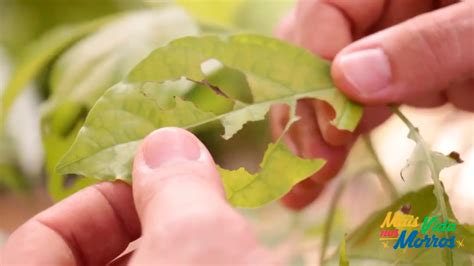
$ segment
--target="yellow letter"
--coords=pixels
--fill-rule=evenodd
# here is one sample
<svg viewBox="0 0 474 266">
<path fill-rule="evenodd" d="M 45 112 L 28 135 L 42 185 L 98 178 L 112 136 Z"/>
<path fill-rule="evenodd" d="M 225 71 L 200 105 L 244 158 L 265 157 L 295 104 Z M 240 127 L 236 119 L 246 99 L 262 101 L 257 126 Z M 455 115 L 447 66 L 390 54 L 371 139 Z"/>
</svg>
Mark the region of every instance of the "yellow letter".
<svg viewBox="0 0 474 266">
<path fill-rule="evenodd" d="M 383 222 L 380 227 L 381 228 L 387 227 L 388 228 L 393 226 L 393 220 L 395 219 L 391 219 L 392 213 L 393 212 L 388 212 L 386 215 L 386 216 Z"/>
</svg>

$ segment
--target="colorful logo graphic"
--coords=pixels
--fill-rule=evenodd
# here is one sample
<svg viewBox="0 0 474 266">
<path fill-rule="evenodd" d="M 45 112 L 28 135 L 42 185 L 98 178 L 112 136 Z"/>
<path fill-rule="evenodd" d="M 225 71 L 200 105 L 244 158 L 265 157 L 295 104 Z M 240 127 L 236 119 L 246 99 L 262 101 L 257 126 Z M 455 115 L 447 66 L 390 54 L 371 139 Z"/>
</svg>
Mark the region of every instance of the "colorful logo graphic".
<svg viewBox="0 0 474 266">
<path fill-rule="evenodd" d="M 394 250 L 409 248 L 448 248 L 463 247 L 463 240 L 457 240 L 454 234 L 456 230 L 456 224 L 448 221 L 442 222 L 441 216 L 425 216 L 422 221 L 419 217 L 407 213 L 409 208 L 403 208 L 399 211 L 387 213 L 380 227 L 381 228 L 379 237 L 385 249 L 392 245 Z"/>
</svg>

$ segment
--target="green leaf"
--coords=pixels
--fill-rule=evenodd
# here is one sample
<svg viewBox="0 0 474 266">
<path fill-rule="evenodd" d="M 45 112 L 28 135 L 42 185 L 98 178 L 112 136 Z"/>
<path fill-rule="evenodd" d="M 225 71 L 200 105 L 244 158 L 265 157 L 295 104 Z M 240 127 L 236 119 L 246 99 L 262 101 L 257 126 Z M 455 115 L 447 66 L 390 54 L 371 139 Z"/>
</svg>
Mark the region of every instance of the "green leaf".
<svg viewBox="0 0 474 266">
<path fill-rule="evenodd" d="M 379 240 L 380 236 L 380 227 L 384 220 L 388 212 L 399 212 L 403 206 L 410 206 L 409 214 L 419 218 L 419 224 L 423 221 L 424 217 L 436 215 L 437 200 L 433 192 L 434 187 L 431 185 L 423 188 L 417 191 L 406 194 L 390 205 L 374 213 L 350 234 L 347 239 L 347 256 L 352 259 L 362 258 L 378 260 L 394 263 L 421 265 L 429 265 L 438 264 L 442 261 L 444 256 L 442 250 L 438 248 L 417 248 L 393 249 L 394 242 L 385 241 L 388 247 L 384 246 L 383 241 Z M 464 246 L 452 248 L 454 265 L 471 265 L 468 253 L 473 254 L 474 243 L 473 242 L 473 234 L 469 227 L 461 224 L 457 224 L 454 234 L 457 240 L 464 240 Z M 448 211 L 451 222 L 457 222 L 451 209 L 448 204 Z M 446 202 L 450 202 L 448 196 L 444 195 Z M 443 234 L 437 233 L 438 238 Z"/>
<path fill-rule="evenodd" d="M 253 207 L 261 205 L 262 202 L 269 202 L 281 197 L 288 192 L 296 184 L 320 169 L 326 163 L 322 160 L 307 160 L 294 156 L 283 144 L 279 143 L 275 144 L 271 143 L 268 148 L 261 164 L 261 171 L 255 174 L 251 174 L 243 168 L 235 170 L 228 170 L 219 168 L 219 173 L 221 174 L 228 201 L 234 206 L 243 207 Z M 278 173 L 278 177 L 274 176 Z"/>
<path fill-rule="evenodd" d="M 209 75 L 207 79 L 209 83 L 225 90 L 226 95 L 234 99 L 238 99 L 244 102 L 251 102 L 252 98 L 245 75 L 238 71 L 227 67 L 221 67 Z M 192 101 L 199 109 L 217 114 L 230 111 L 233 109 L 234 104 L 232 100 L 225 97 L 222 97 L 213 91 L 209 89 L 209 87 L 204 84 L 198 83 L 183 97 L 185 100 Z"/>
<path fill-rule="evenodd" d="M 135 152 L 141 139 L 156 128 L 169 126 L 188 127 L 216 116 L 209 112 L 204 112 L 195 107 L 193 103 L 181 100 L 178 96 L 174 102 L 177 91 L 174 87 L 167 90 L 157 84 L 149 84 L 143 87 L 137 87 L 132 84 L 119 83 L 114 86 L 101 97 L 91 111 L 86 120 L 85 125 L 79 134 L 71 149 L 60 162 L 59 171 L 64 174 L 72 173 L 104 179 L 130 179 L 130 165 Z M 72 160 L 68 165 L 63 162 Z"/>
<path fill-rule="evenodd" d="M 110 88 L 94 106 L 88 116 L 84 126 L 71 148 L 58 165 L 58 169 L 63 173 L 74 173 L 104 179 L 129 179 L 132 159 L 140 141 L 154 129 L 169 126 L 176 126 L 195 131 L 202 126 L 212 122 L 220 122 L 225 128 L 224 138 L 231 138 L 246 122 L 262 120 L 272 104 L 282 103 L 290 105 L 292 110 L 290 123 L 295 122 L 294 112 L 297 100 L 303 98 L 316 98 L 326 101 L 334 108 L 336 116 L 332 123 L 340 129 L 353 130 L 359 121 L 362 111 L 361 107 L 347 100 L 332 84 L 329 74 L 329 64 L 304 50 L 271 38 L 254 35 L 236 35 L 224 38 L 214 36 L 182 38 L 154 51 L 132 70 L 127 80 Z M 217 60 L 225 67 L 238 71 L 244 75 L 252 97 L 249 102 L 230 98 L 225 87 L 208 86 L 234 103 L 232 109 L 216 114 L 199 109 L 194 103 L 181 99 L 174 89 L 167 90 L 164 85 L 174 86 L 172 81 L 179 80 L 183 77 L 205 85 L 208 81 L 205 72 L 209 65 Z M 267 180 L 270 174 L 281 174 L 281 165 L 286 165 L 285 173 L 296 173 L 287 177 L 284 186 L 276 185 L 278 178 L 266 183 L 269 196 L 253 195 L 261 192 L 259 188 L 251 197 L 261 197 L 260 200 L 238 201 L 240 206 L 255 207 L 276 199 L 291 188 L 297 181 L 309 176 L 321 167 L 322 161 L 312 161 L 296 160 L 294 164 L 287 164 L 290 155 L 277 145 L 276 152 L 267 151 L 260 174 L 252 175 L 239 170 L 240 178 L 247 180 L 253 178 Z"/>
<path fill-rule="evenodd" d="M 113 18 L 107 17 L 81 24 L 68 26 L 62 26 L 47 33 L 38 40 L 27 47 L 22 55 L 18 64 L 16 67 L 1 96 L 0 128 L 3 127 L 8 113 L 16 98 L 30 81 L 41 71 L 60 53 L 69 46 L 84 36 L 100 27 Z"/>
<path fill-rule="evenodd" d="M 212 36 L 183 38 L 172 42 L 167 46 L 156 50 L 131 71 L 127 82 L 163 82 L 167 80 L 177 80 L 183 77 L 199 81 L 207 78 L 201 70 L 201 65 L 211 59 L 217 60 L 226 66 L 245 73 L 252 94 L 254 103 L 259 103 L 261 108 L 265 108 L 265 104 L 283 102 L 296 98 L 307 97 L 314 97 L 328 102 L 335 110 L 336 116 L 332 122 L 338 129 L 352 130 L 356 127 L 362 113 L 361 107 L 351 102 L 333 86 L 330 75 L 330 64 L 307 51 L 275 39 L 256 35 L 242 34 L 225 37 Z"/>
</svg>

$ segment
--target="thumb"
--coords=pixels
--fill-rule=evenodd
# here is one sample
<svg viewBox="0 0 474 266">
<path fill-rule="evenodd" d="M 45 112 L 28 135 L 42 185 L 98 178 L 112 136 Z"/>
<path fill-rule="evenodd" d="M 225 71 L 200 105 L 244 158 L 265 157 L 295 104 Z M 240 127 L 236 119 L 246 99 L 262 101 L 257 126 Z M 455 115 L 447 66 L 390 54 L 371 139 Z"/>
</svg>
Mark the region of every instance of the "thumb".
<svg viewBox="0 0 474 266">
<path fill-rule="evenodd" d="M 239 262 L 244 264 L 261 260 L 265 258 L 264 252 L 257 242 L 245 220 L 226 202 L 222 185 L 211 155 L 202 143 L 192 134 L 185 130 L 177 128 L 163 128 L 153 132 L 145 138 L 134 160 L 133 175 L 133 188 L 134 200 L 141 223 L 143 235 L 140 245 L 132 259 L 132 263 L 141 264 L 152 263 L 175 264 L 202 264 Z"/>
<path fill-rule="evenodd" d="M 336 57 L 332 69 L 332 74 L 337 86 L 350 97 L 363 103 L 372 104 L 398 103 L 404 101 L 409 101 L 411 97 L 430 92 L 430 97 L 442 97 L 441 90 L 445 89 L 454 82 L 469 79 L 474 71 L 474 52 L 473 48 L 474 24 L 474 1 L 465 1 L 412 19 L 357 41 L 343 49 Z"/>
<path fill-rule="evenodd" d="M 154 217 L 157 211 L 155 207 L 161 207 L 168 209 L 176 207 L 170 205 L 183 203 L 184 202 L 172 200 L 163 206 L 160 205 L 158 199 L 165 193 L 173 193 L 173 199 L 184 199 L 191 195 L 182 194 L 180 190 L 168 192 L 167 186 L 177 184 L 186 184 L 195 183 L 199 185 L 200 191 L 205 190 L 209 196 L 213 196 L 213 200 L 224 201 L 224 193 L 220 179 L 213 160 L 211 156 L 203 144 L 193 135 L 185 130 L 177 128 L 162 128 L 151 133 L 145 138 L 135 157 L 133 171 L 133 188 L 134 198 L 136 205 L 142 224 L 146 227 L 148 220 L 154 226 Z"/>
</svg>

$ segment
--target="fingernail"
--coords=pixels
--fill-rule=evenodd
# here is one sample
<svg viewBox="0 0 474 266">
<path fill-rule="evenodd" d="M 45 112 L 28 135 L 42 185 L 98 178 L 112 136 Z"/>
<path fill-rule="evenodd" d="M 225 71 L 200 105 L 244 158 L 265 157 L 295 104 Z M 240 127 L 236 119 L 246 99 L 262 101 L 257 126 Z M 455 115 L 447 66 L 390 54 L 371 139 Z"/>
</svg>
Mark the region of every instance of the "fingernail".
<svg viewBox="0 0 474 266">
<path fill-rule="evenodd" d="M 372 93 L 383 90 L 389 85 L 392 75 L 388 58 L 382 49 L 376 48 L 378 49 L 371 49 L 359 51 L 340 56 L 339 63 L 345 77 L 357 91 L 362 96 L 366 96 Z"/>
<path fill-rule="evenodd" d="M 155 131 L 144 139 L 143 154 L 145 162 L 152 169 L 158 168 L 164 164 L 188 161 L 196 161 L 199 159 L 201 152 L 200 144 L 196 137 L 186 130 L 177 128 L 162 128 Z"/>
</svg>

